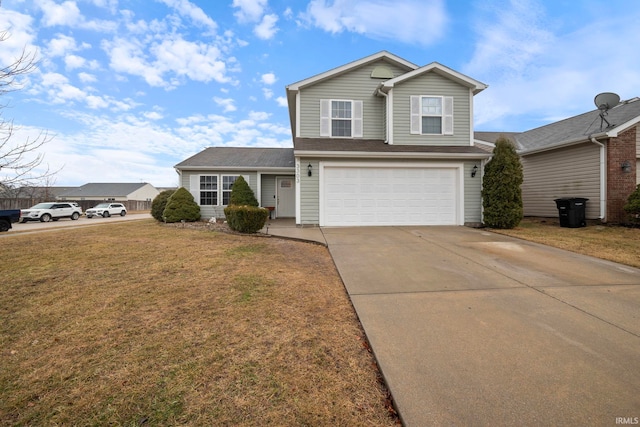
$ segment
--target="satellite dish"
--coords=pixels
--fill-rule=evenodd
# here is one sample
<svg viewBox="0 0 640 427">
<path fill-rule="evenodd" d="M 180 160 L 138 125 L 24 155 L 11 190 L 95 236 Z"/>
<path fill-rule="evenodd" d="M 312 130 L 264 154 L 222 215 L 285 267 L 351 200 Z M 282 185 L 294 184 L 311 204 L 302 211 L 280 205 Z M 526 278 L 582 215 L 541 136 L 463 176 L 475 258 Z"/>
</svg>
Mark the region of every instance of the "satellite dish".
<svg viewBox="0 0 640 427">
<path fill-rule="evenodd" d="M 597 108 L 603 112 L 605 112 L 610 109 L 617 105 L 620 101 L 620 96 L 614 93 L 608 92 L 598 94 L 594 99 L 594 102 Z"/>
</svg>

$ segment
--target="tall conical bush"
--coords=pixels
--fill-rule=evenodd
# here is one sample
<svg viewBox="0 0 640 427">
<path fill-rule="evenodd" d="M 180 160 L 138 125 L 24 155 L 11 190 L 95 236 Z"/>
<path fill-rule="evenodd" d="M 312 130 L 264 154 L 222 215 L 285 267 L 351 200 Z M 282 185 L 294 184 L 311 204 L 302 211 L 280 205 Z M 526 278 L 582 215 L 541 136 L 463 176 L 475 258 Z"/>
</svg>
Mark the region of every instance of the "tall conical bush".
<svg viewBox="0 0 640 427">
<path fill-rule="evenodd" d="M 152 217 L 158 221 L 162 222 L 164 221 L 163 216 L 166 205 L 169 198 L 176 190 L 164 190 L 157 195 L 152 202 L 151 209 L 151 213 Z"/>
<path fill-rule="evenodd" d="M 168 223 L 181 222 L 179 221 L 193 222 L 200 219 L 200 207 L 195 201 L 193 196 L 183 187 L 181 187 L 170 196 L 168 200 L 163 214 L 164 220 Z"/>
<path fill-rule="evenodd" d="M 258 202 L 253 191 L 243 177 L 239 176 L 233 184 L 230 199 L 229 205 L 248 206 L 259 206 Z"/>
<path fill-rule="evenodd" d="M 501 136 L 496 142 L 492 158 L 487 164 L 484 171 L 482 192 L 483 204 L 484 224 L 490 227 L 500 229 L 510 229 L 516 227 L 523 218 L 523 205 L 521 187 L 523 180 L 523 171 L 520 159 L 512 142 L 506 138 Z"/>
</svg>

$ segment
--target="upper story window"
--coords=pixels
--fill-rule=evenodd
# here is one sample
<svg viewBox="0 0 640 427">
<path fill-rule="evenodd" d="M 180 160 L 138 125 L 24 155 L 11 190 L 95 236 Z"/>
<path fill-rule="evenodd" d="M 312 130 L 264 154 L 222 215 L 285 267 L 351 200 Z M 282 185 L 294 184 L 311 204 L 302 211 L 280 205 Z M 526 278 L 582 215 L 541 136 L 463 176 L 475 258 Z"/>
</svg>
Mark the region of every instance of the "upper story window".
<svg viewBox="0 0 640 427">
<path fill-rule="evenodd" d="M 363 111 L 362 101 L 354 100 L 334 100 L 322 99 L 320 102 L 320 136 L 324 136 L 340 138 L 362 137 L 363 133 L 362 124 L 362 109 Z"/>
<path fill-rule="evenodd" d="M 410 134 L 453 135 L 453 97 L 431 96 L 411 96 L 411 127 Z"/>
</svg>

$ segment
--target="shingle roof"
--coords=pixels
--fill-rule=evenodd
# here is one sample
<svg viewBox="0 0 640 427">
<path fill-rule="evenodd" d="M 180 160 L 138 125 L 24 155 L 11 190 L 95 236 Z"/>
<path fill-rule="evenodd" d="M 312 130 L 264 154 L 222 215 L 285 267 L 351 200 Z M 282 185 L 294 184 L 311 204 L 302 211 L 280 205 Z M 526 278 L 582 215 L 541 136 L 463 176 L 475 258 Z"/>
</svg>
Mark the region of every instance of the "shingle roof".
<svg viewBox="0 0 640 427">
<path fill-rule="evenodd" d="M 540 127 L 515 135 L 516 143 L 519 149 L 526 151 L 540 149 L 550 146 L 574 141 L 587 140 L 592 136 L 615 130 L 629 124 L 635 119 L 640 120 L 640 98 L 635 98 L 622 102 L 610 110 L 604 118 L 611 124 L 610 128 L 603 122 L 604 127 L 601 128 L 600 110 L 595 110 Z"/>
<path fill-rule="evenodd" d="M 97 196 L 101 196 L 105 197 L 109 196 L 113 197 L 120 196 L 126 196 L 141 188 L 149 184 L 145 183 L 88 183 L 59 195 L 59 197 L 76 197 Z"/>
<path fill-rule="evenodd" d="M 458 154 L 479 155 L 479 157 L 486 157 L 486 151 L 474 146 L 447 146 L 403 145 L 387 144 L 382 140 L 358 139 L 348 140 L 325 138 L 296 138 L 294 141 L 294 149 L 297 151 L 332 152 L 353 152 L 376 153 L 401 153 L 442 154 L 444 155 L 449 154 L 454 155 Z"/>
<path fill-rule="evenodd" d="M 241 168 L 253 169 L 258 168 L 295 168 L 293 148 L 271 148 L 249 147 L 210 147 L 174 166 L 178 169 L 189 168 L 214 168 L 219 169 L 228 168 L 232 168 L 236 169 Z"/>
<path fill-rule="evenodd" d="M 500 136 L 503 136 L 513 141 L 514 141 L 519 132 L 496 132 L 478 131 L 474 131 L 474 139 L 487 142 L 494 144 Z"/>
</svg>

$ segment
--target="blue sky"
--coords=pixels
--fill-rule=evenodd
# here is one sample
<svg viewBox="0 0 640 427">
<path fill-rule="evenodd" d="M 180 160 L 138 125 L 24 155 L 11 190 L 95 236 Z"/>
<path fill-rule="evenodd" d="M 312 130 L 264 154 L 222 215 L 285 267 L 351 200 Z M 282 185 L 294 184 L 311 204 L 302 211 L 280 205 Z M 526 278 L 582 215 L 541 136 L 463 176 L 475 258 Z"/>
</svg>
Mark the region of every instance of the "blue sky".
<svg viewBox="0 0 640 427">
<path fill-rule="evenodd" d="M 17 130 L 11 142 L 17 144 L 46 130 L 55 137 L 41 149 L 49 169 L 60 169 L 53 185 L 79 185 L 89 182 L 149 182 L 157 186 L 177 186 L 175 164 L 211 145 L 292 147 L 285 97 L 285 86 L 384 49 L 420 66 L 436 61 L 485 83 L 490 87 L 475 97 L 475 128 L 488 131 L 522 131 L 593 109 L 593 98 L 599 92 L 616 92 L 625 100 L 640 95 L 640 6 L 636 0 L 488 0 L 468 1 L 420 0 L 116 0 L 4 0 L 0 7 L 0 29 L 7 30 L 11 37 L 0 43 L 0 66 L 6 66 L 25 49 L 37 53 L 39 68 L 24 80 L 22 90 L 1 96 L 3 120 L 13 120 Z"/>
</svg>

